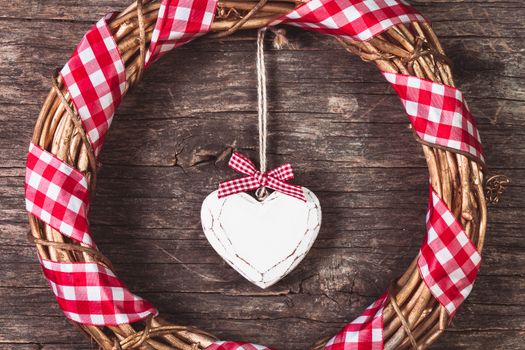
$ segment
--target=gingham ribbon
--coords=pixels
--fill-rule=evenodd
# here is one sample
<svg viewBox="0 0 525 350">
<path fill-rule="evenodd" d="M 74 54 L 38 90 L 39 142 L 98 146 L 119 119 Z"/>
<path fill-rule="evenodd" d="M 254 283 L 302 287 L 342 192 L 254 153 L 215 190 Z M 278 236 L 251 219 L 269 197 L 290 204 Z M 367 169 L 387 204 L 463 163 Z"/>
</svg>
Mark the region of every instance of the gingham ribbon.
<svg viewBox="0 0 525 350">
<path fill-rule="evenodd" d="M 383 314 L 384 308 L 388 299 L 388 292 L 386 292 L 373 303 L 358 317 L 352 322 L 345 326 L 341 331 L 328 341 L 324 349 L 327 350 L 349 350 L 353 349 L 358 350 L 379 350 L 383 349 Z"/>
<path fill-rule="evenodd" d="M 96 263 L 73 263 L 57 262 L 41 259 L 41 265 L 60 306 L 66 316 L 76 322 L 94 325 L 115 325 L 137 321 L 151 314 L 156 314 L 156 310 L 147 302 L 131 293 L 117 277 L 108 268 Z M 88 182 L 83 174 L 50 153 L 31 143 L 28 155 L 25 180 L 25 189 L 26 207 L 29 212 L 64 235 L 96 250 L 96 247 L 90 233 L 87 218 L 89 202 Z"/>
<path fill-rule="evenodd" d="M 69 93 L 80 118 L 95 155 L 99 154 L 106 134 L 111 123 L 115 111 L 119 104 L 126 89 L 126 79 L 124 63 L 118 51 L 117 46 L 105 20 L 113 16 L 110 14 L 97 22 L 85 35 L 60 73 L 63 81 Z"/>
<path fill-rule="evenodd" d="M 413 21 L 424 21 L 423 17 L 412 7 L 403 1 L 387 0 L 310 0 L 299 6 L 290 13 L 275 21 L 272 25 L 283 23 L 294 25 L 304 29 L 355 40 L 365 41 L 400 23 L 405 23 Z"/>
<path fill-rule="evenodd" d="M 163 0 L 160 6 L 157 19 L 149 48 L 146 55 L 146 67 L 155 61 L 167 52 L 192 40 L 208 32 L 214 17 L 217 0 Z"/>
<path fill-rule="evenodd" d="M 150 315 L 157 315 L 157 311 L 150 303 L 130 292 L 121 280 L 117 278 L 111 270 L 98 263 L 73 263 L 57 262 L 41 259 L 41 266 L 61 309 L 68 318 L 76 322 L 89 325 L 112 326 L 134 322 L 142 319 Z"/>
<path fill-rule="evenodd" d="M 453 316 L 459 306 L 467 297 L 472 289 L 481 261 L 481 257 L 476 248 L 464 231 L 460 224 L 446 205 L 438 196 L 431 186 L 430 188 L 429 205 L 427 215 L 427 235 L 420 251 L 418 262 L 420 274 L 433 295 L 445 308 L 451 317 Z"/>
<path fill-rule="evenodd" d="M 219 183 L 218 197 L 221 198 L 238 193 L 257 189 L 261 187 L 266 187 L 306 202 L 306 200 L 301 186 L 293 185 L 286 183 L 285 181 L 292 179 L 294 175 L 290 164 L 285 164 L 264 173 L 258 171 L 252 161 L 245 156 L 238 152 L 234 152 L 228 164 L 230 168 L 247 176 Z"/>
<path fill-rule="evenodd" d="M 88 246 L 95 246 L 89 230 L 87 216 L 89 199 L 88 184 L 86 179 L 82 173 L 36 145 L 30 144 L 26 166 L 25 183 L 25 199 L 27 211 L 64 235 Z"/>
<path fill-rule="evenodd" d="M 425 142 L 456 150 L 470 156 L 479 161 L 484 162 L 483 150 L 480 137 L 475 121 L 461 92 L 456 88 L 416 77 L 394 73 L 382 72 L 385 77 L 395 89 L 404 106 L 416 133 Z"/>
</svg>

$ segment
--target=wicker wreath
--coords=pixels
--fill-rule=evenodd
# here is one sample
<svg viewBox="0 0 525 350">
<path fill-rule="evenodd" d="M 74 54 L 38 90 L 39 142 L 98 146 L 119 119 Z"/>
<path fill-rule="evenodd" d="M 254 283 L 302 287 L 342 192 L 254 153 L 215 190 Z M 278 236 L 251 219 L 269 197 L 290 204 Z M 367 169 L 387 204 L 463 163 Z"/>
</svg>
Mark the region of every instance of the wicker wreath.
<svg viewBox="0 0 525 350">
<path fill-rule="evenodd" d="M 411 24 L 399 24 L 365 42 L 336 39 L 347 51 L 375 64 L 382 71 L 411 75 L 448 85 L 454 86 L 450 65 L 436 35 L 428 24 L 412 22 Z M 445 309 L 432 295 L 419 275 L 416 258 L 404 273 L 390 286 L 390 296 L 384 311 L 384 349 L 426 348 L 436 341 L 448 323 L 448 315 Z M 483 171 L 477 162 L 458 152 L 421 143 L 428 166 L 432 186 L 463 226 L 466 233 L 480 253 L 483 247 L 486 232 L 487 210 L 483 186 Z M 53 154 L 82 172 L 90 182 L 90 193 L 96 189 L 97 160 L 60 77 L 55 76 L 52 88 L 45 101 L 35 127 L 32 142 Z M 216 340 L 214 336 L 197 329 L 173 324 L 158 317 L 150 317 L 143 321 L 111 327 L 77 325 L 103 349 L 203 349 Z M 118 15 L 107 21 L 125 65 L 127 83 L 130 88 L 138 83 L 144 70 L 145 50 L 151 39 L 159 8 L 159 2 L 143 0 L 132 4 Z M 298 4 L 293 0 L 282 0 L 274 2 L 220 1 L 211 28 L 212 36 L 221 37 L 229 35 L 239 29 L 255 29 L 265 26 L 280 16 L 288 13 Z M 39 257 L 60 262 L 98 262 L 110 268 L 112 263 L 98 251 L 84 246 L 67 238 L 34 216 L 29 214 L 31 233 L 30 238 L 35 242 Z M 313 345 L 311 349 L 320 349 L 326 344 L 326 338 Z"/>
</svg>

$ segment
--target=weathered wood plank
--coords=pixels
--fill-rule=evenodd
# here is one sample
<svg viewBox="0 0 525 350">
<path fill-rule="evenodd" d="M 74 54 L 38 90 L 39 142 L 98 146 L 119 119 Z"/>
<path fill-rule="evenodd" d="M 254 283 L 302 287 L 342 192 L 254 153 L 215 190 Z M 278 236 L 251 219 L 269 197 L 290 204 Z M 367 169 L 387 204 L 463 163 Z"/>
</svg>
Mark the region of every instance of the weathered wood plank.
<svg viewBox="0 0 525 350">
<path fill-rule="evenodd" d="M 291 161 L 297 170 L 297 181 L 317 192 L 323 206 L 324 222 L 317 242 L 303 263 L 280 283 L 265 292 L 252 286 L 226 265 L 207 244 L 200 229 L 198 210 L 205 195 L 215 188 L 218 181 L 235 176 L 223 161 L 216 162 L 217 155 L 233 144 L 255 157 L 256 137 L 255 47 L 254 32 L 239 33 L 220 42 L 204 38 L 180 49 L 151 68 L 140 85 L 126 99 L 118 113 L 103 153 L 103 165 L 91 219 L 98 244 L 114 263 L 120 275 L 133 290 L 153 301 L 170 320 L 199 326 L 227 339 L 255 341 L 283 349 L 304 349 L 319 337 L 333 334 L 383 291 L 390 280 L 400 274 L 416 254 L 424 233 L 427 184 L 424 159 L 407 126 L 408 121 L 396 96 L 372 66 L 348 55 L 331 39 L 293 29 L 288 34 L 295 47 L 277 52 L 269 49 L 267 56 L 270 73 L 270 165 Z M 498 207 L 492 208 L 483 265 L 473 292 L 435 349 L 524 349 L 525 321 L 523 314 L 525 287 L 523 219 L 525 176 L 525 79 L 523 61 L 525 5 L 520 1 L 419 1 L 414 4 L 429 17 L 454 63 L 455 78 L 470 102 L 486 147 L 489 171 L 508 174 L 513 183 Z M 0 23 L 0 237 L 0 349 L 90 349 L 94 347 L 62 316 L 40 271 L 34 250 L 26 240 L 27 225 L 22 196 L 25 155 L 31 130 L 48 87 L 52 71 L 63 64 L 86 29 L 106 12 L 124 7 L 121 0 L 51 1 L 29 0 L 3 4 Z"/>
</svg>

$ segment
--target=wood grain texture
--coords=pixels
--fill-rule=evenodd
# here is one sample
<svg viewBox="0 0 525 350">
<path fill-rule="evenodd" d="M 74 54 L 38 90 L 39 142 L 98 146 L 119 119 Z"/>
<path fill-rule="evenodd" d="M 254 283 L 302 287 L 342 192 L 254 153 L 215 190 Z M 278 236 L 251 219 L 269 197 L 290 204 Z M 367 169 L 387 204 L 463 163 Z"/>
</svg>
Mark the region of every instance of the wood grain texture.
<svg viewBox="0 0 525 350">
<path fill-rule="evenodd" d="M 348 55 L 330 38 L 290 29 L 287 34 L 295 49 L 267 52 L 270 86 L 270 167 L 289 160 L 297 170 L 296 182 L 315 191 L 323 206 L 323 226 L 313 249 L 297 269 L 277 285 L 263 291 L 243 279 L 216 255 L 201 233 L 199 218 L 200 203 L 219 181 L 235 176 L 217 156 L 233 145 L 255 158 L 257 141 L 256 125 L 255 33 L 247 31 L 219 41 L 202 38 L 168 55 L 148 71 L 143 82 L 126 98 L 115 119 L 102 154 L 103 165 L 91 215 L 94 235 L 102 251 L 115 263 L 118 273 L 134 292 L 151 300 L 171 320 L 196 325 L 227 339 L 254 341 L 283 349 L 303 349 L 321 336 L 333 334 L 381 293 L 416 254 L 423 238 L 427 193 L 426 167 L 422 153 L 407 127 L 409 123 L 396 96 L 373 66 Z M 455 66 L 455 76 L 476 117 L 486 150 L 490 174 L 505 173 L 513 182 L 499 206 L 490 208 L 488 238 L 480 275 L 473 292 L 434 349 L 525 349 L 525 282 L 524 227 L 525 145 L 524 4 L 520 1 L 418 1 L 413 4 L 431 20 Z M 27 220 L 23 205 L 23 180 L 25 157 L 31 132 L 54 69 L 63 65 L 86 29 L 105 13 L 126 5 L 117 0 L 58 1 L 0 1 L 0 126 L 0 349 L 90 349 L 94 348 L 62 315 L 40 271 L 33 246 L 26 242 Z"/>
</svg>

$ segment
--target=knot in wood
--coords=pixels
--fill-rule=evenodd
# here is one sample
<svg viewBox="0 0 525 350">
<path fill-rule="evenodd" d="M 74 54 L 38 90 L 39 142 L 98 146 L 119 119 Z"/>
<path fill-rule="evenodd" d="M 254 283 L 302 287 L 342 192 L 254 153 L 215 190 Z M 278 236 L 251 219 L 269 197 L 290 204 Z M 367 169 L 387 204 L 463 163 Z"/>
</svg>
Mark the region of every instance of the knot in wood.
<svg viewBox="0 0 525 350">
<path fill-rule="evenodd" d="M 486 199 L 488 203 L 495 204 L 499 203 L 502 195 L 510 183 L 510 179 L 507 176 L 499 174 L 500 175 L 495 175 L 491 177 L 487 180 L 485 185 Z"/>
</svg>

